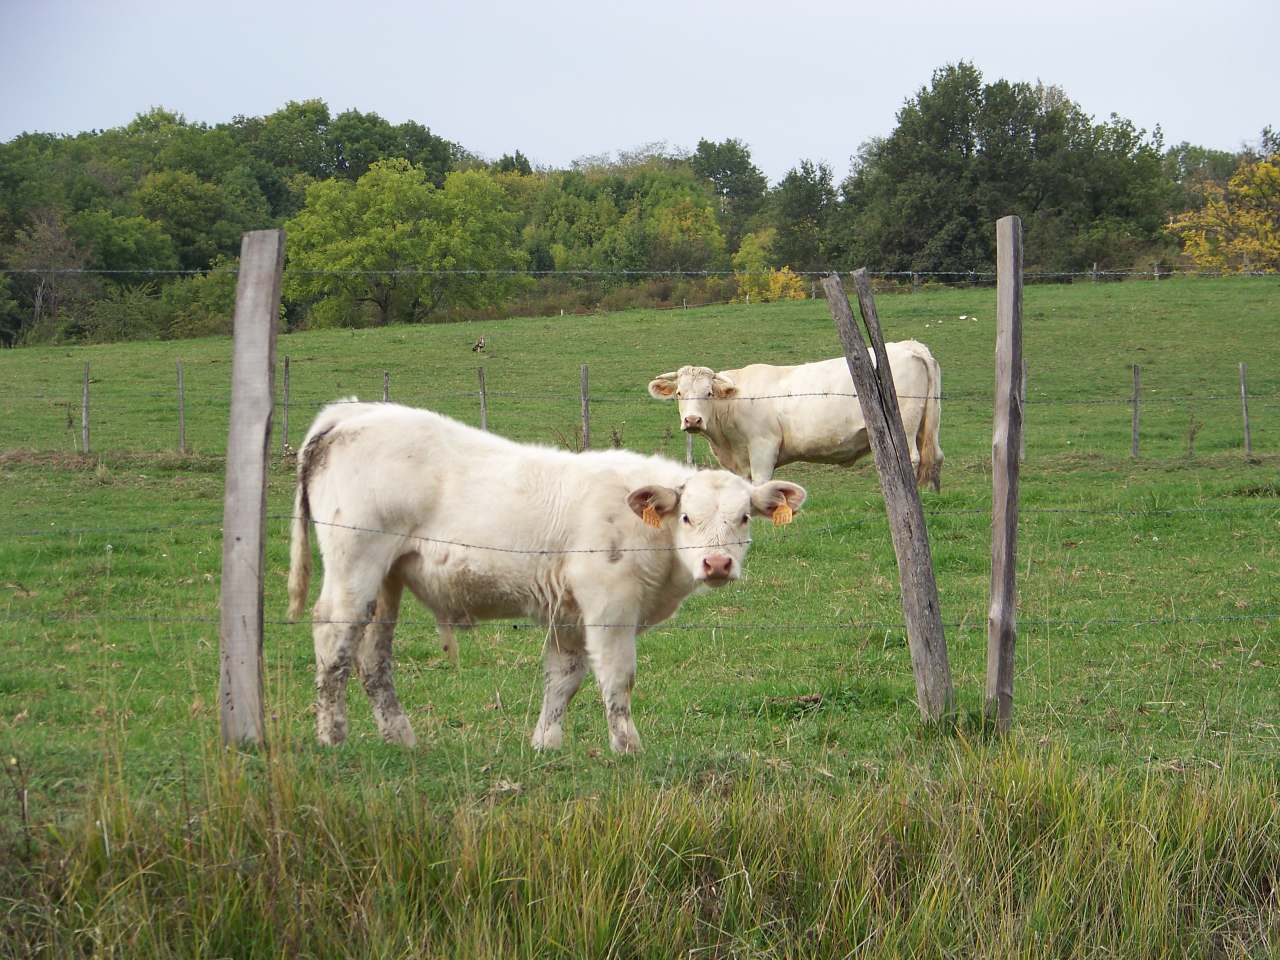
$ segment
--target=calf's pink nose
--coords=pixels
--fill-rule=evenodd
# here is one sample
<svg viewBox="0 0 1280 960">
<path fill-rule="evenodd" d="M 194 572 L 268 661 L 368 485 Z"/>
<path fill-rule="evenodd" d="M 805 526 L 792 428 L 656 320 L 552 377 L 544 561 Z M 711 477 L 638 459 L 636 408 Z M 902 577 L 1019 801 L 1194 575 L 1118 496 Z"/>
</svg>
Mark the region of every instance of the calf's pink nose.
<svg viewBox="0 0 1280 960">
<path fill-rule="evenodd" d="M 709 577 L 728 577 L 731 572 L 733 560 L 730 556 L 716 555 L 704 557 L 702 563 L 705 575 Z"/>
<path fill-rule="evenodd" d="M 703 422 L 703 417 L 691 415 L 683 418 L 683 429 L 687 430 L 694 429 L 701 429 Z"/>
</svg>

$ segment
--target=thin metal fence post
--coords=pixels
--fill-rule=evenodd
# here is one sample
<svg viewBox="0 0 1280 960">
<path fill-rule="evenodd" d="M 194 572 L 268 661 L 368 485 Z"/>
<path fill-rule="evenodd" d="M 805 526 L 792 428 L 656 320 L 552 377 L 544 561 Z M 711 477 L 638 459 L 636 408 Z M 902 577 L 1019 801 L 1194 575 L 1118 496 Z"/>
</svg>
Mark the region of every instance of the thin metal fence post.
<svg viewBox="0 0 1280 960">
<path fill-rule="evenodd" d="M 389 371 L 384 371 L 383 386 L 383 393 L 382 400 L 385 404 L 390 401 L 390 376 Z"/>
<path fill-rule="evenodd" d="M 1248 407 L 1247 378 L 1247 364 L 1242 361 L 1239 365 L 1239 377 L 1242 408 L 1244 441 L 1245 454 L 1247 458 L 1252 456 L 1251 432 Z"/>
<path fill-rule="evenodd" d="M 480 414 L 480 429 L 488 431 L 488 417 L 487 398 L 485 374 L 485 368 L 481 367 L 478 370 Z"/>
<path fill-rule="evenodd" d="M 289 435 L 290 376 L 290 358 L 286 355 L 283 360 L 283 386 L 282 409 L 281 452 L 282 457 L 286 455 L 289 447 L 288 439 Z"/>
<path fill-rule="evenodd" d="M 580 369 L 581 426 L 582 430 L 582 450 L 590 449 L 590 420 L 589 401 L 588 364 L 581 364 Z"/>
<path fill-rule="evenodd" d="M 90 366 L 87 360 L 84 365 L 82 391 L 81 424 L 81 453 L 87 456 L 90 452 Z"/>
<path fill-rule="evenodd" d="M 1141 382 L 1139 365 L 1134 364 L 1132 368 L 1133 381 L 1131 440 L 1131 458 L 1137 458 L 1139 454 L 1140 410 L 1140 400 Z"/>
<path fill-rule="evenodd" d="M 176 364 L 177 376 L 178 420 L 178 451 L 181 455 L 186 453 L 185 432 L 185 398 L 183 365 L 181 360 L 177 360 Z"/>
</svg>

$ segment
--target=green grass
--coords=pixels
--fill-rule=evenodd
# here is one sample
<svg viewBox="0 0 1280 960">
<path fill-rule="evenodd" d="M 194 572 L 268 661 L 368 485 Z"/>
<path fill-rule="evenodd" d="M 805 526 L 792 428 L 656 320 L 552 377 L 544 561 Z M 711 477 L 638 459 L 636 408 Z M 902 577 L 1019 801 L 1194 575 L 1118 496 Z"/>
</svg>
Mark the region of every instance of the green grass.
<svg viewBox="0 0 1280 960">
<path fill-rule="evenodd" d="M 0 752 L 19 758 L 39 864 L 69 857 L 95 892 L 32 871 L 18 901 L 59 937 L 96 916 L 110 953 L 176 955 L 199 934 L 209 954 L 274 954 L 265 931 L 298 902 L 316 906 L 343 867 L 339 849 L 366 828 L 375 835 L 348 874 L 365 942 L 390 955 L 413 955 L 405 925 L 469 945 L 460 955 L 575 954 L 517 939 L 521 916 L 551 931 L 567 914 L 504 913 L 463 882 L 451 907 L 412 905 L 418 896 L 444 897 L 426 865 L 459 845 L 469 810 L 498 808 L 474 824 L 525 877 L 539 850 L 495 839 L 540 823 L 579 822 L 596 802 L 634 824 L 649 804 L 678 823 L 752 814 L 750 832 L 777 867 L 831 882 L 853 869 L 797 845 L 810 834 L 860 850 L 829 816 L 890 818 L 901 794 L 919 795 L 924 824 L 957 806 L 997 827 L 999 810 L 983 792 L 945 799 L 984 768 L 1035 791 L 1061 779 L 1081 802 L 1073 855 L 1129 861 L 1101 806 L 1152 829 L 1181 802 L 1275 803 L 1280 757 L 1280 553 L 1280 286 L 1265 278 L 1027 287 L 1025 309 L 1029 396 L 1019 549 L 1020 620 L 1012 755 L 981 746 L 957 761 L 957 740 L 921 730 L 898 601 L 896 569 L 873 470 L 796 465 L 781 472 L 809 488 L 810 503 L 789 528 L 757 527 L 745 583 L 691 598 L 672 621 L 640 639 L 636 721 L 647 751 L 636 759 L 610 756 L 598 696 L 585 688 L 570 715 L 562 754 L 538 756 L 527 745 L 540 698 L 539 632 L 496 623 L 463 635 L 461 670 L 443 660 L 428 615 L 408 605 L 397 638 L 398 687 L 421 741 L 414 753 L 380 744 L 358 684 L 351 694 L 352 739 L 337 752 L 313 747 L 308 629 L 271 622 L 266 639 L 268 702 L 280 747 L 254 788 L 234 787 L 235 803 L 265 803 L 274 788 L 343 829 L 306 858 L 297 892 L 271 894 L 263 872 L 239 901 L 213 864 L 232 862 L 230 822 L 204 833 L 194 875 L 148 865 L 170 856 L 186 801 L 205 824 L 227 815 L 219 765 L 208 762 L 216 724 L 218 567 L 230 344 L 225 340 L 6 351 L 0 360 Z M 319 403 L 344 394 L 376 399 L 389 369 L 393 396 L 477 423 L 476 366 L 486 366 L 491 429 L 517 438 L 554 443 L 576 424 L 578 364 L 590 363 L 596 445 L 616 429 L 631 448 L 684 455 L 673 406 L 647 399 L 646 380 L 683 363 L 795 362 L 836 354 L 837 338 L 822 302 L 432 326 L 282 336 L 278 353 L 291 356 L 290 437 L 296 444 Z M 933 887 L 917 876 L 871 915 L 848 908 L 840 935 L 805 934 L 805 915 L 736 906 L 717 932 L 671 914 L 622 955 L 673 955 L 691 945 L 737 955 L 838 955 L 846 933 L 897 930 L 877 950 L 965 955 L 981 933 L 1028 955 L 1068 955 L 1073 921 L 1084 944 L 1109 955 L 1160 955 L 1186 934 L 1202 956 L 1258 951 L 1258 931 L 1275 920 L 1274 833 L 1244 874 L 1273 891 L 1246 909 L 1213 881 L 1149 927 L 1175 940 L 1126 941 L 1106 916 L 1137 920 L 1164 909 L 1123 884 L 1182 878 L 1194 826 L 1088 900 L 1047 862 L 1061 847 L 1011 831 L 1004 839 L 1042 875 L 995 865 L 1051 900 L 970 898 L 965 919 L 941 931 L 924 910 L 939 897 L 967 897 L 959 864 Z M 926 341 L 943 367 L 943 493 L 924 496 L 956 686 L 966 715 L 978 710 L 985 664 L 995 292 L 977 288 L 880 297 L 887 337 Z M 164 921 L 182 880 L 245 920 L 173 912 L 152 943 L 129 940 L 144 915 L 101 894 L 121 882 Z M 96 803 L 145 842 L 141 857 L 97 866 L 90 836 Z M 283 620 L 288 524 L 272 521 L 268 549 L 267 618 Z M 411 817 L 422 868 L 382 866 L 396 834 L 373 817 Z M 93 457 L 78 457 L 80 373 L 87 359 L 93 371 Z M 653 865 L 641 828 L 581 840 L 583 864 L 635 836 L 634 862 Z M 1129 459 L 1131 363 L 1143 366 L 1143 458 Z M 1255 462 L 1243 458 L 1236 363 L 1248 361 Z M 185 362 L 189 456 L 177 456 L 173 362 Z M 26 859 L 13 791 L 0 795 L 0 835 Z M 292 472 L 282 463 L 270 471 L 270 515 L 291 511 Z M 903 855 L 930 864 L 946 830 L 904 841 Z M 54 895 L 81 898 L 82 920 L 39 914 Z M 620 910 L 634 881 L 617 879 L 595 902 Z M 566 911 L 567 878 L 540 910 Z M 1071 894 L 1078 913 L 1031 908 Z M 730 842 L 707 841 L 710 857 L 744 856 Z M 1198 926 L 1194 896 L 1223 906 Z M 1005 906 L 1009 929 L 990 927 Z M 488 356 L 469 349 L 483 333 Z"/>
</svg>

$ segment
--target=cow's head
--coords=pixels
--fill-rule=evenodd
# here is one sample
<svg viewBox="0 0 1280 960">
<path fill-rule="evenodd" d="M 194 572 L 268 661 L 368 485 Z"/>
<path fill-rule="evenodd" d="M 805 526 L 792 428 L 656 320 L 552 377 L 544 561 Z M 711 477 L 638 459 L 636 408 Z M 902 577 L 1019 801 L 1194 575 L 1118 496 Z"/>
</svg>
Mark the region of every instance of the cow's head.
<svg viewBox="0 0 1280 960">
<path fill-rule="evenodd" d="M 648 388 L 650 395 L 657 399 L 674 399 L 678 401 L 682 430 L 689 432 L 699 432 L 705 429 L 711 417 L 712 400 L 733 397 L 737 388 L 730 378 L 707 367 L 685 366 L 676 371 L 661 374 L 650 382 Z"/>
<path fill-rule="evenodd" d="M 756 486 L 728 471 L 708 470 L 694 473 L 681 489 L 657 485 L 645 486 L 632 491 L 627 497 L 630 508 L 648 524 L 659 527 L 671 525 L 676 556 L 695 581 L 713 586 L 721 586 L 741 576 L 743 564 L 750 542 L 749 523 L 751 516 L 767 516 L 786 523 L 804 502 L 808 494 L 802 487 L 786 481 L 772 481 Z"/>
</svg>

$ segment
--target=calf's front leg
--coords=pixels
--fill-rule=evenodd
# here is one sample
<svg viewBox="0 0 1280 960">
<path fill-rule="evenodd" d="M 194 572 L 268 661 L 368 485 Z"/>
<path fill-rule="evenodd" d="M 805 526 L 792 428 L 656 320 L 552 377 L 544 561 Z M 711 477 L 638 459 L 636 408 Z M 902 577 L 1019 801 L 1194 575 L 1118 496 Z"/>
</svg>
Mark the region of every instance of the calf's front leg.
<svg viewBox="0 0 1280 960">
<path fill-rule="evenodd" d="M 636 664 L 636 625 L 619 623 L 586 627 L 586 646 L 589 659 L 601 691 L 612 751 L 619 753 L 638 753 L 642 748 L 640 739 L 632 719 L 631 696 L 635 680 Z"/>
<path fill-rule="evenodd" d="M 544 649 L 544 697 L 539 718 L 532 737 L 532 746 L 537 750 L 555 750 L 561 747 L 563 740 L 563 720 L 571 700 L 578 690 L 586 673 L 587 659 L 579 643 L 573 644 L 570 637 L 553 629 L 548 635 Z"/>
</svg>

